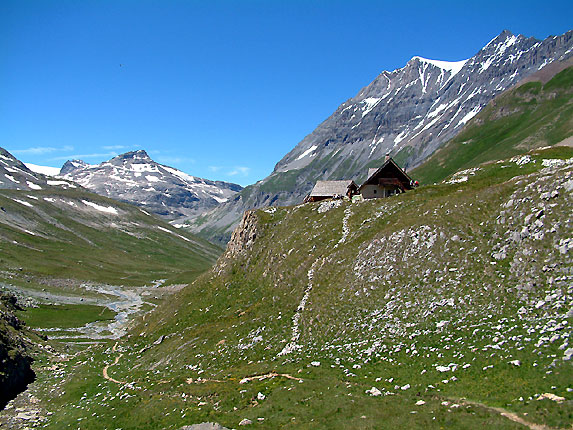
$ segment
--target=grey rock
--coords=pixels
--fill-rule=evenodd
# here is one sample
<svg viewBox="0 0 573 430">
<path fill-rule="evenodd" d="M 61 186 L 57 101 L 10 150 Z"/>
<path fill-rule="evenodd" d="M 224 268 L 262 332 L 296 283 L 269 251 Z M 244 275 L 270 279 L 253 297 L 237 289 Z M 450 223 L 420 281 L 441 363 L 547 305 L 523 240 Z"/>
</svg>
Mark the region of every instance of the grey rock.
<svg viewBox="0 0 573 430">
<path fill-rule="evenodd" d="M 181 430 L 229 430 L 229 429 L 217 423 L 206 422 L 206 423 L 195 424 L 191 425 L 187 425 L 180 428 L 178 429 Z"/>
<path fill-rule="evenodd" d="M 47 181 L 45 176 L 38 173 L 33 172 L 29 169 L 19 160 L 3 148 L 0 148 L 0 189 L 31 190 L 43 189 L 48 187 Z"/>
</svg>

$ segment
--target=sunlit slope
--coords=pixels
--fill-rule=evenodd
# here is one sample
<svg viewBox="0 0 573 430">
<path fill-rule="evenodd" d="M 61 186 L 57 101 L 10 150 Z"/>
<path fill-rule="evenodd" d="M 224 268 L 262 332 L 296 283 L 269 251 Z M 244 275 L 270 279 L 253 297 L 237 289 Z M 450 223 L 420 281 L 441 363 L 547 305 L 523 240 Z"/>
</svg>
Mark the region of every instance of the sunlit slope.
<svg viewBox="0 0 573 430">
<path fill-rule="evenodd" d="M 564 428 L 571 424 L 572 375 L 570 329 L 573 319 L 571 310 L 573 150 L 561 147 L 498 163 L 485 164 L 472 172 L 455 176 L 459 183 L 424 187 L 396 197 L 359 203 L 326 202 L 286 208 L 271 208 L 247 214 L 225 253 L 214 268 L 142 320 L 130 337 L 111 349 L 92 349 L 89 361 L 81 357 L 70 364 L 70 382 L 61 387 L 66 393 L 50 397 L 51 427 L 82 424 L 82 428 L 177 428 L 184 425 L 214 420 L 233 429 L 246 417 L 261 428 L 524 428 L 512 419 Z M 116 382 L 101 378 L 104 366 L 107 372 Z"/>
<path fill-rule="evenodd" d="M 485 161 L 498 160 L 527 152 L 532 149 L 549 146 L 559 143 L 573 136 L 573 67 L 569 67 L 556 75 L 546 84 L 539 82 L 529 82 L 502 94 L 492 101 L 468 124 L 464 130 L 425 161 L 424 164 L 412 171 L 411 175 L 423 183 L 439 182 L 459 169 L 474 167 Z"/>
<path fill-rule="evenodd" d="M 177 229 L 138 208 L 77 189 L 64 190 L 54 187 L 41 191 L 0 190 L 0 268 L 6 278 L 11 274 L 38 276 L 65 277 L 118 284 L 137 284 L 163 278 L 192 277 L 205 270 L 214 262 L 220 252 L 218 248 L 201 239 Z"/>
</svg>

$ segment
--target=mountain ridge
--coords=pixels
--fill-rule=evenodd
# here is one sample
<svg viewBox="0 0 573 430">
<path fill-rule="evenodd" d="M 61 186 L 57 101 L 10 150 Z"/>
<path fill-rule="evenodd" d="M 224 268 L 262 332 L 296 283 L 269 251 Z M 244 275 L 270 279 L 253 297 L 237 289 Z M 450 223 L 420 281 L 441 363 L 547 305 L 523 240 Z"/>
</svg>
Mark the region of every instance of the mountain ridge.
<svg viewBox="0 0 573 430">
<path fill-rule="evenodd" d="M 470 58 L 461 62 L 440 62 L 415 56 L 403 67 L 390 72 L 385 70 L 354 96 L 343 103 L 311 133 L 306 136 L 277 163 L 271 175 L 256 184 L 247 187 L 228 202 L 190 221 L 187 227 L 204 237 L 223 243 L 229 239 L 232 230 L 245 210 L 267 206 L 291 205 L 300 202 L 317 180 L 364 179 L 368 167 L 377 167 L 388 152 L 407 170 L 415 167 L 460 131 L 484 107 L 498 94 L 550 63 L 570 59 L 573 55 L 573 31 L 541 41 L 521 35 L 515 36 L 506 29 Z"/>
<path fill-rule="evenodd" d="M 168 166 L 156 162 L 149 156 L 145 150 L 137 150 L 118 155 L 97 165 L 90 165 L 81 160 L 69 160 L 64 163 L 60 172 L 60 177 L 71 180 L 92 191 L 104 196 L 135 204 L 170 220 L 195 215 L 226 201 L 243 188 L 239 185 L 221 181 L 213 181 L 193 176 Z"/>
</svg>

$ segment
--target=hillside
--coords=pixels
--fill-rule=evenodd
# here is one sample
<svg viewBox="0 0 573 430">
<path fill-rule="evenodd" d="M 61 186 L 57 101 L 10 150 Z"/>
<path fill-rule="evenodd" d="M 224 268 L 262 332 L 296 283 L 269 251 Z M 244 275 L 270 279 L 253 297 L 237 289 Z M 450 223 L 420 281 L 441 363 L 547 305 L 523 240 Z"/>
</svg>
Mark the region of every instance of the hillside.
<svg viewBox="0 0 573 430">
<path fill-rule="evenodd" d="M 218 248 L 201 239 L 180 231 L 134 206 L 108 199 L 80 189 L 66 190 L 55 188 L 35 191 L 0 190 L 0 272 L 5 280 L 12 273 L 22 272 L 35 276 L 51 276 L 107 282 L 121 282 L 133 285 L 163 278 L 175 278 L 183 273 L 188 275 L 197 274 L 208 268 L 215 260 L 220 252 Z"/>
<path fill-rule="evenodd" d="M 498 96 L 472 120 L 468 124 L 462 132 L 426 160 L 422 165 L 410 173 L 423 183 L 439 182 L 458 170 L 474 167 L 486 161 L 498 160 L 524 153 L 532 149 L 553 145 L 565 141 L 573 135 L 573 67 L 568 67 L 543 83 L 529 79 L 521 85 Z"/>
<path fill-rule="evenodd" d="M 227 202 L 207 213 L 191 220 L 188 228 L 211 240 L 226 243 L 245 210 L 262 207 L 298 204 L 311 189 L 317 180 L 353 179 L 358 182 L 364 180 L 368 167 L 379 167 L 388 152 L 400 165 L 409 170 L 421 164 L 427 157 L 460 132 L 469 121 L 496 96 L 525 78 L 556 62 L 566 61 L 573 56 L 573 31 L 541 41 L 504 31 L 469 59 L 455 62 L 431 60 L 415 56 L 402 68 L 383 72 L 353 97 L 342 104 L 277 163 L 272 175 L 248 187 Z"/>
<path fill-rule="evenodd" d="M 41 374 L 42 406 L 52 414 L 43 421 L 48 428 L 80 428 L 169 429 L 212 420 L 232 429 L 248 418 L 256 428 L 497 428 L 502 429 L 568 427 L 572 423 L 573 377 L 570 326 L 573 322 L 571 281 L 573 149 L 557 147 L 459 173 L 451 183 L 423 187 L 396 197 L 353 204 L 336 201 L 248 212 L 216 266 L 178 294 L 174 301 L 165 303 L 141 319 L 129 336 L 118 343 L 95 347 L 63 364 L 56 375 Z"/>
<path fill-rule="evenodd" d="M 35 379 L 35 373 L 56 366 L 70 354 L 85 350 L 91 345 L 123 336 L 133 316 L 148 311 L 168 296 L 192 280 L 212 266 L 222 250 L 206 241 L 177 229 L 140 208 L 97 195 L 67 181 L 34 173 L 4 150 L 0 159 L 0 384 L 0 409 Z M 7 406 L 21 420 L 14 427 L 36 415 L 21 411 L 36 403 L 33 383 L 27 391 Z"/>
</svg>

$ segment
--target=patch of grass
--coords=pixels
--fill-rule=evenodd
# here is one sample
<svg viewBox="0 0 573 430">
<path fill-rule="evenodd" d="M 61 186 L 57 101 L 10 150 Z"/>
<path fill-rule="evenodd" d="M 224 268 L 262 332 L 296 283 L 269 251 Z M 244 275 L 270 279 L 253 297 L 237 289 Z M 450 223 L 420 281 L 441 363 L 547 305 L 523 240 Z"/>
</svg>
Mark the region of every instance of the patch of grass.
<svg viewBox="0 0 573 430">
<path fill-rule="evenodd" d="M 112 320 L 115 316 L 115 312 L 104 306 L 91 305 L 87 304 L 78 304 L 56 305 L 41 304 L 37 307 L 27 308 L 21 311 L 17 311 L 17 315 L 29 326 L 33 328 L 66 328 L 81 327 L 90 322 Z"/>
</svg>

